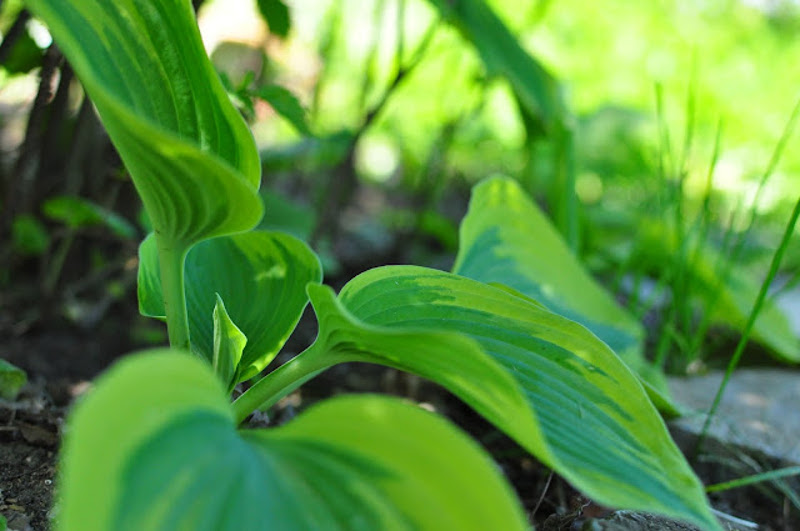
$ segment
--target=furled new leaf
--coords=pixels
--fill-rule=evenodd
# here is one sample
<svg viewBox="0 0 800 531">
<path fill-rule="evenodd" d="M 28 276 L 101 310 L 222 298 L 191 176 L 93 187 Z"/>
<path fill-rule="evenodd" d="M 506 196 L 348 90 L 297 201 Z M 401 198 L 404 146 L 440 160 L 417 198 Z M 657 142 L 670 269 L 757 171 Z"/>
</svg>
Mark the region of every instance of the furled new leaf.
<svg viewBox="0 0 800 531">
<path fill-rule="evenodd" d="M 132 177 L 156 230 L 163 239 L 179 251 L 202 239 L 222 234 L 247 230 L 257 223 L 262 213 L 257 191 L 260 180 L 260 164 L 251 134 L 229 100 L 205 53 L 190 3 L 179 0 L 155 0 L 144 2 L 134 0 L 100 1 L 29 0 L 27 4 L 36 15 L 44 20 L 96 107 L 104 124 Z"/>
<path fill-rule="evenodd" d="M 326 289 L 310 286 L 309 290 L 321 324 L 319 345 L 302 355 L 328 352 L 331 357 L 385 364 L 418 373 L 444 385 L 593 499 L 606 505 L 660 513 L 693 522 L 707 529 L 718 529 L 699 482 L 670 437 L 663 422 L 635 375 L 606 345 L 584 327 L 511 292 L 448 273 L 412 266 L 394 266 L 372 269 L 349 282 L 339 295 L 340 306 L 325 300 Z M 453 332 L 472 340 L 457 347 Z M 486 378 L 472 381 L 483 370 Z M 527 404 L 517 402 L 520 391 Z"/>
<path fill-rule="evenodd" d="M 213 351 L 212 366 L 222 382 L 228 386 L 228 391 L 231 391 L 236 382 L 235 378 L 247 340 L 246 336 L 239 330 L 228 315 L 222 299 L 217 293 L 215 306 L 213 312 Z"/>
<path fill-rule="evenodd" d="M 289 235 L 277 232 L 254 231 L 247 233 L 211 239 L 195 245 L 188 254 L 185 265 L 187 302 L 192 349 L 212 361 L 214 329 L 212 315 L 219 294 L 233 323 L 247 338 L 235 379 L 240 382 L 255 376 L 273 359 L 295 327 L 308 301 L 305 289 L 306 283 L 322 281 L 321 267 L 315 254 L 301 241 Z M 164 318 L 165 314 L 158 264 L 158 252 L 155 239 L 151 234 L 140 246 L 140 261 L 138 283 L 140 313 L 151 317 Z"/>
<path fill-rule="evenodd" d="M 525 516 L 497 468 L 473 441 L 435 415 L 395 399 L 383 397 L 342 397 L 317 405 L 283 428 L 237 431 L 224 391 L 208 367 L 188 355 L 167 351 L 158 351 L 129 357 L 103 376 L 71 417 L 61 465 L 59 529 L 63 531 L 137 530 L 204 531 L 288 529 L 350 530 L 355 529 L 526 529 Z"/>
<path fill-rule="evenodd" d="M 468 212 L 461 225 L 459 250 L 453 269 L 454 273 L 487 283 L 495 282 L 507 285 L 543 304 L 554 312 L 581 323 L 603 340 L 635 370 L 644 369 L 643 347 L 644 331 L 642 326 L 615 302 L 613 298 L 586 272 L 546 217 L 515 181 L 508 178 L 495 177 L 483 181 L 474 187 Z"/>
</svg>

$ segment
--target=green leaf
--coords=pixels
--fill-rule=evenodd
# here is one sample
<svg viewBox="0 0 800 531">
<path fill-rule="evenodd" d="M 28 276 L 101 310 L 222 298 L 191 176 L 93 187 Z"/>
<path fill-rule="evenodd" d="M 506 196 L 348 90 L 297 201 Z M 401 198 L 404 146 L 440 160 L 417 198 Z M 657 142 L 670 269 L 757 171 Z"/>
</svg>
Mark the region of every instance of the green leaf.
<svg viewBox="0 0 800 531">
<path fill-rule="evenodd" d="M 729 273 L 725 283 L 718 288 L 722 291 L 716 297 L 717 304 L 710 309 L 713 322 L 730 326 L 741 331 L 744 327 L 759 290 L 760 282 L 734 266 Z M 796 335 L 786 314 L 772 299 L 768 298 L 764 303 L 753 326 L 752 337 L 761 344 L 767 346 L 774 355 L 783 362 L 800 363 L 800 338 Z M 705 264 L 696 264 L 695 269 L 698 276 L 697 281 L 706 287 L 714 286 L 719 279 L 718 275 L 711 274 L 712 269 Z M 710 294 L 706 293 L 707 300 L 715 298 Z"/>
<path fill-rule="evenodd" d="M 281 0 L 257 0 L 257 5 L 260 13 L 267 24 L 271 33 L 279 37 L 283 38 L 287 37 L 291 26 L 289 9 L 285 3 Z"/>
<path fill-rule="evenodd" d="M 63 530 L 99 531 L 117 528 L 112 525 L 115 509 L 124 491 L 126 468 L 131 455 L 160 432 L 166 429 L 178 418 L 200 411 L 232 425 L 231 412 L 221 385 L 208 368 L 192 357 L 163 350 L 159 350 L 138 356 L 127 357 L 99 379 L 95 388 L 80 402 L 71 416 L 62 451 L 59 484 L 60 499 L 57 528 Z"/>
<path fill-rule="evenodd" d="M 58 196 L 48 199 L 42 206 L 42 213 L 52 220 L 61 222 L 71 228 L 75 229 L 90 226 L 105 225 L 121 238 L 132 239 L 136 236 L 136 228 L 123 217 L 84 198 L 72 196 Z"/>
<path fill-rule="evenodd" d="M 546 217 L 515 181 L 507 178 L 495 177 L 483 181 L 474 187 L 468 212 L 460 227 L 460 245 L 453 272 L 485 283 L 502 283 L 543 304 L 552 311 L 582 324 L 604 341 L 633 368 L 638 371 L 645 367 L 643 352 L 644 329 L 630 314 L 616 304 L 614 300 L 584 269 Z"/>
<path fill-rule="evenodd" d="M 11 228 L 11 235 L 14 248 L 22 254 L 38 256 L 44 253 L 50 244 L 50 237 L 46 228 L 38 219 L 33 216 L 26 214 L 22 214 L 14 218 Z"/>
<path fill-rule="evenodd" d="M 274 358 L 295 327 L 308 301 L 305 289 L 307 282 L 321 282 L 322 274 L 318 258 L 303 242 L 291 236 L 277 232 L 254 232 L 212 239 L 195 245 L 188 254 L 185 265 L 187 302 L 192 348 L 212 362 L 213 358 L 213 324 L 212 313 L 216 303 L 216 293 L 223 299 L 230 318 L 247 338 L 240 365 L 235 378 L 238 383 L 256 375 Z M 155 238 L 151 235 L 140 246 L 139 284 L 138 288 L 140 312 L 146 316 L 164 318 L 165 314 L 158 265 L 158 254 Z"/>
<path fill-rule="evenodd" d="M 309 285 L 307 289 L 320 322 L 320 331 L 314 348 L 300 355 L 305 357 L 318 356 L 325 358 L 335 357 L 330 364 L 351 361 L 371 362 L 418 374 L 441 384 L 456 394 L 477 411 L 519 440 L 534 441 L 537 453 L 546 461 L 550 461 L 549 450 L 535 442 L 543 438 L 538 426 L 532 419 L 527 400 L 517 381 L 473 340 L 460 334 L 436 330 L 410 330 L 372 326 L 352 316 L 335 297 L 332 290 L 327 286 Z"/>
<path fill-rule="evenodd" d="M 698 252 L 694 252 L 684 265 L 689 284 L 692 288 L 694 299 L 705 306 L 704 310 L 710 312 L 711 323 L 726 325 L 737 330 L 743 329 L 759 290 L 761 279 L 754 278 L 738 263 L 729 263 L 729 258 L 709 244 L 703 246 Z M 794 332 L 787 317 L 775 301 L 767 298 L 754 324 L 752 335 L 753 339 L 765 346 L 780 360 L 795 363 L 800 362 L 800 340 Z M 681 250 L 673 231 L 660 219 L 639 220 L 639 235 L 641 242 L 633 261 L 645 268 L 663 270 L 665 264 L 673 263 Z M 695 242 L 686 244 L 691 249 Z"/>
<path fill-rule="evenodd" d="M 557 82 L 541 63 L 528 54 L 520 45 L 518 40 L 508 29 L 484 0 L 429 0 L 445 17 L 454 26 L 459 30 L 466 40 L 474 45 L 490 75 L 501 76 L 507 79 L 525 109 L 533 116 L 540 117 L 546 126 L 552 127 L 562 122 L 566 113 L 559 87 Z"/>
<path fill-rule="evenodd" d="M 27 376 L 25 372 L 7 361 L 0 359 L 0 397 L 9 400 L 14 400 L 17 396 L 20 390 L 27 381 Z"/>
<path fill-rule="evenodd" d="M 681 454 L 636 377 L 605 344 L 585 328 L 513 293 L 448 273 L 412 266 L 396 266 L 373 269 L 350 281 L 339 294 L 340 306 L 325 300 L 325 289 L 308 286 L 321 324 L 319 344 L 306 354 L 333 357 L 336 361 L 356 359 L 403 368 L 441 383 L 590 497 L 605 505 L 659 513 L 699 524 L 706 529 L 720 529 L 709 510 L 701 485 Z M 455 344 L 455 333 L 464 336 L 460 347 Z M 519 404 L 520 393 L 526 404 Z M 485 370 L 485 377 L 475 376 Z"/>
<path fill-rule="evenodd" d="M 285 88 L 277 85 L 268 85 L 259 88 L 255 91 L 255 95 L 266 102 L 279 114 L 289 121 L 296 130 L 303 135 L 308 136 L 312 135 L 307 122 L 305 110 L 292 92 Z"/>
<path fill-rule="evenodd" d="M 10 75 L 27 73 L 42 65 L 43 51 L 35 42 L 28 31 L 24 31 L 17 39 L 7 56 L 0 64 Z"/>
<path fill-rule="evenodd" d="M 213 358 L 212 365 L 216 373 L 227 387 L 229 392 L 233 387 L 237 383 L 234 379 L 242 357 L 242 353 L 247 343 L 247 338 L 236 326 L 228 315 L 223 301 L 220 296 L 216 294 L 216 302 L 213 312 Z"/>
<path fill-rule="evenodd" d="M 109 134 L 131 175 L 156 230 L 165 241 L 184 249 L 197 241 L 217 235 L 247 230 L 256 224 L 262 214 L 257 191 L 260 180 L 260 164 L 251 133 L 229 100 L 205 53 L 190 3 L 180 0 L 156 0 L 145 2 L 135 0 L 66 2 L 62 0 L 28 0 L 29 8 L 45 22 L 94 103 Z"/>
<path fill-rule="evenodd" d="M 185 530 L 200 531 L 290 529 L 526 529 L 525 516 L 500 472 L 476 443 L 435 415 L 397 399 L 371 396 L 337 398 L 317 405 L 283 428 L 236 431 L 223 389 L 208 367 L 191 357 L 165 350 L 128 357 L 103 376 L 71 417 L 61 465 L 59 529 L 89 531 L 111 529 Z"/>
</svg>

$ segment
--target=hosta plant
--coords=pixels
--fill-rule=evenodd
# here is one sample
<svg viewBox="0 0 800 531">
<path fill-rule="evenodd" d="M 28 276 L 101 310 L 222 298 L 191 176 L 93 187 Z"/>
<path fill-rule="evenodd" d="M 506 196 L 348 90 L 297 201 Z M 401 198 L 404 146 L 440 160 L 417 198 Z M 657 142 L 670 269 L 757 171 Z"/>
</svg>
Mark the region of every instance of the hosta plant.
<svg viewBox="0 0 800 531">
<path fill-rule="evenodd" d="M 415 373 L 442 385 L 585 494 L 602 504 L 663 514 L 718 530 L 701 485 L 670 437 L 652 400 L 669 405 L 654 387 L 643 383 L 639 329 L 579 267 L 543 216 L 513 181 L 499 177 L 482 182 L 474 191 L 469 212 L 461 228 L 461 246 L 453 273 L 411 266 L 378 267 L 351 280 L 338 295 L 322 283 L 318 258 L 304 243 L 284 233 L 252 231 L 261 216 L 259 159 L 250 133 L 230 102 L 205 53 L 189 0 L 27 0 L 31 10 L 44 21 L 85 87 L 131 176 L 152 221 L 153 232 L 140 247 L 139 300 L 142 313 L 166 320 L 171 348 L 131 355 L 102 376 L 70 417 L 62 452 L 55 526 L 61 530 L 384 529 L 522 529 L 528 526 L 523 510 L 499 470 L 477 444 L 441 417 L 398 399 L 378 396 L 346 396 L 317 404 L 283 427 L 250 430 L 239 426 L 256 408 L 266 408 L 330 366 L 349 361 L 372 362 Z M 259 376 L 283 346 L 310 300 L 320 324 L 313 346 L 267 374 Z M 255 383 L 231 403 L 232 387 L 248 379 Z"/>
</svg>

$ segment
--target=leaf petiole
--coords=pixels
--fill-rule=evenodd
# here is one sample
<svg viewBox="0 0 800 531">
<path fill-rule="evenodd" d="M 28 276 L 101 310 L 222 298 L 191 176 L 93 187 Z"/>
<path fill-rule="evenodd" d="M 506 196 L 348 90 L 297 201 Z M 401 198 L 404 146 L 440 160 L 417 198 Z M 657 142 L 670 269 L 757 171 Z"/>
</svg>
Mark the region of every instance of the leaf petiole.
<svg viewBox="0 0 800 531">
<path fill-rule="evenodd" d="M 331 367 L 343 361 L 339 356 L 322 356 L 316 342 L 307 349 L 262 378 L 235 400 L 232 405 L 234 411 L 236 424 L 240 424 L 256 409 L 264 409 L 270 407 L 306 382 Z"/>
<path fill-rule="evenodd" d="M 184 286 L 184 264 L 188 249 L 187 245 L 172 241 L 168 238 L 157 233 L 156 238 L 159 255 L 159 265 L 161 276 L 163 295 L 170 347 L 190 350 L 190 340 L 188 318 Z"/>
</svg>

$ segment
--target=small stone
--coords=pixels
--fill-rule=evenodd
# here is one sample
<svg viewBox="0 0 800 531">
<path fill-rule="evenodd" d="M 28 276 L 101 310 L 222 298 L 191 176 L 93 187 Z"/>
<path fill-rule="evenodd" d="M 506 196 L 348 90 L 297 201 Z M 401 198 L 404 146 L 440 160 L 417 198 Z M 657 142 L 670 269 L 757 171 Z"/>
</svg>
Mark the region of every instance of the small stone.
<svg viewBox="0 0 800 531">
<path fill-rule="evenodd" d="M 732 375 L 709 431 L 709 439 L 725 446 L 733 446 L 763 454 L 787 466 L 800 464 L 800 409 L 796 408 L 800 400 L 800 374 L 786 369 L 739 369 Z M 679 403 L 695 412 L 670 423 L 677 442 L 692 444 L 701 430 L 723 376 L 721 370 L 702 376 L 683 378 L 673 378 L 669 380 L 670 391 Z"/>
<path fill-rule="evenodd" d="M 30 518 L 28 515 L 19 513 L 14 513 L 8 517 L 7 522 L 7 527 L 8 531 L 32 531 L 32 528 L 30 524 Z"/>
<path fill-rule="evenodd" d="M 581 531 L 697 531 L 696 527 L 680 522 L 656 515 L 627 511 L 617 511 L 606 517 L 598 519 L 591 519 L 584 522 Z"/>
</svg>

